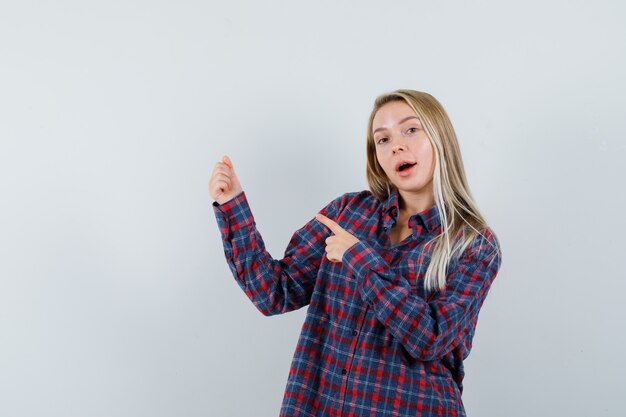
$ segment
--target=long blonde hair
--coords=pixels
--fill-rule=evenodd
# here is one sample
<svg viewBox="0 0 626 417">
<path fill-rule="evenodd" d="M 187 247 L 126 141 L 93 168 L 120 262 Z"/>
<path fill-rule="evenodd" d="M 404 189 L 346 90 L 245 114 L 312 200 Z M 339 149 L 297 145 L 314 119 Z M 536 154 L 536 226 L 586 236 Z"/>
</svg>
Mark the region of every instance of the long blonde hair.
<svg viewBox="0 0 626 417">
<path fill-rule="evenodd" d="M 384 105 L 393 101 L 404 101 L 415 111 L 432 144 L 435 162 L 433 178 L 433 195 L 441 221 L 442 232 L 426 243 L 425 251 L 432 247 L 432 256 L 425 274 L 424 288 L 429 292 L 445 288 L 448 266 L 455 257 L 459 257 L 472 242 L 481 234 L 480 230 L 487 227 L 487 223 L 479 211 L 471 195 L 467 182 L 458 142 L 454 129 L 446 112 L 441 104 L 430 94 L 418 91 L 402 89 L 383 94 L 376 98 L 368 123 L 366 150 L 367 156 L 367 179 L 371 192 L 381 201 L 386 200 L 393 185 L 378 162 L 373 134 L 373 120 L 378 110 Z M 499 250 L 499 245 L 493 249 Z"/>
</svg>

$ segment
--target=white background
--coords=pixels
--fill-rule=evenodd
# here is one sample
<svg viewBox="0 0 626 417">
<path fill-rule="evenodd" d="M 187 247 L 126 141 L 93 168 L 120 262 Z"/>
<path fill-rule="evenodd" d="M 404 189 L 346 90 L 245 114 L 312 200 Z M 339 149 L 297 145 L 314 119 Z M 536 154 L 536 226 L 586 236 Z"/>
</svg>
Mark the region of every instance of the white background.
<svg viewBox="0 0 626 417">
<path fill-rule="evenodd" d="M 277 416 L 290 364 L 306 309 L 270 318 L 261 315 L 236 284 L 228 268 L 206 185 L 214 165 L 224 154 L 231 156 L 270 254 L 280 259 L 292 233 L 343 192 L 365 190 L 365 128 L 375 96 L 400 87 L 430 92 L 445 106 L 457 131 L 473 196 L 502 243 L 503 265 L 482 309 L 471 355 L 467 360 L 464 399 L 469 416 L 623 416 L 625 357 L 624 171 L 626 122 L 626 7 L 622 1 L 389 1 L 90 1 L 1 1 L 0 10 L 0 416 Z"/>
</svg>

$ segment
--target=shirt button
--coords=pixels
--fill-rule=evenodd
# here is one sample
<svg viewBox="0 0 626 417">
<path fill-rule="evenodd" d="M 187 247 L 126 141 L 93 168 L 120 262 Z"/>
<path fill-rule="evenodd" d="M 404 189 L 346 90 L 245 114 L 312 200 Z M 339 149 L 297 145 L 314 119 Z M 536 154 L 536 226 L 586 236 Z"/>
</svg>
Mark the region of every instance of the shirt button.
<svg viewBox="0 0 626 417">
<path fill-rule="evenodd" d="M 357 336 L 358 333 L 355 329 L 353 332 L 353 336 Z"/>
<path fill-rule="evenodd" d="M 344 370 L 343 368 L 341 372 L 344 376 L 347 372 L 347 371 L 344 367 Z"/>
</svg>

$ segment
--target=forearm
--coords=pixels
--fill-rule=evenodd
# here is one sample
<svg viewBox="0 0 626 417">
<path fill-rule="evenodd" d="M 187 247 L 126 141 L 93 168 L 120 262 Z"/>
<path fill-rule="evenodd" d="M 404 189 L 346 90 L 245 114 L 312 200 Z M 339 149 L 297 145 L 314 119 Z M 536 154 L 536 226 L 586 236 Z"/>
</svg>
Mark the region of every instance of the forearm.
<svg viewBox="0 0 626 417">
<path fill-rule="evenodd" d="M 420 297 L 413 291 L 408 279 L 397 274 L 384 259 L 365 242 L 359 242 L 344 253 L 343 261 L 358 279 L 361 296 L 372 308 L 377 318 L 398 340 L 412 357 L 419 360 L 428 361 L 444 356 L 464 340 L 475 324 L 478 312 L 497 269 L 497 265 L 493 264 L 489 266 L 486 262 L 477 262 L 470 256 L 448 275 L 448 286 L 444 292 L 429 302 Z"/>
<path fill-rule="evenodd" d="M 314 260 L 318 255 L 309 248 L 303 251 L 303 243 L 320 238 L 319 234 L 308 224 L 296 232 L 289 243 L 283 259 L 276 260 L 267 252 L 261 235 L 258 230 L 244 192 L 239 195 L 222 205 L 214 203 L 214 210 L 221 234 L 226 259 L 236 281 L 257 308 L 265 315 L 279 314 L 300 308 L 309 303 L 319 263 Z"/>
</svg>

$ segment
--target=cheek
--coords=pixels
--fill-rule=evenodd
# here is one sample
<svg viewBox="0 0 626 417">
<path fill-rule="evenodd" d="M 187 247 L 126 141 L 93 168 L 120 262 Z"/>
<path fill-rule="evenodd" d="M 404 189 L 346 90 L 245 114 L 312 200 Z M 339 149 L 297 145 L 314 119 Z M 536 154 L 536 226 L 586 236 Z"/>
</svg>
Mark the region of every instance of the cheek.
<svg viewBox="0 0 626 417">
<path fill-rule="evenodd" d="M 435 157 L 434 152 L 432 148 L 432 146 L 431 146 L 425 151 L 424 156 L 424 165 L 428 167 L 429 175 L 430 178 L 432 179 L 434 173 L 435 161 Z"/>
<path fill-rule="evenodd" d="M 427 139 L 422 142 L 420 147 L 418 151 L 423 165 L 434 165 L 434 151 L 432 145 L 428 139 Z"/>
<path fill-rule="evenodd" d="M 377 152 L 376 156 L 379 164 L 386 173 L 389 173 L 389 169 L 388 165 L 389 163 L 388 158 L 386 158 L 383 156 L 382 156 Z"/>
<path fill-rule="evenodd" d="M 380 153 L 377 147 L 376 152 L 376 159 L 380 165 L 384 168 L 385 168 L 384 162 L 384 158 L 382 158 Z"/>
</svg>

